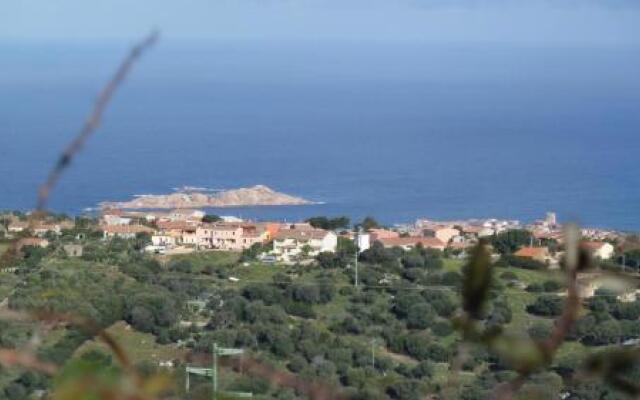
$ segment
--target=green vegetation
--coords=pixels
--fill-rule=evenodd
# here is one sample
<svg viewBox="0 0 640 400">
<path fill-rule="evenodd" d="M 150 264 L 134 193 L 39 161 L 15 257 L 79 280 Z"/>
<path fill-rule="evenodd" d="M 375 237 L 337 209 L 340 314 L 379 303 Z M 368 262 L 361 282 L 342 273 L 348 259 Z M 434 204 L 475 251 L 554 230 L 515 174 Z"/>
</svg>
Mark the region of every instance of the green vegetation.
<svg viewBox="0 0 640 400">
<path fill-rule="evenodd" d="M 367 216 L 359 223 L 355 226 L 365 231 L 376 228 L 380 228 L 380 225 L 373 217 L 369 216 Z"/>
<path fill-rule="evenodd" d="M 490 238 L 489 243 L 494 249 L 497 252 L 501 254 L 510 254 L 516 252 L 520 247 L 529 245 L 532 240 L 532 236 L 530 232 L 526 230 L 519 229 L 517 230 L 510 230 L 499 233 Z"/>
<path fill-rule="evenodd" d="M 176 344 L 158 344 L 155 336 L 151 334 L 141 332 L 134 329 L 123 321 L 119 321 L 107 328 L 106 332 L 116 338 L 130 359 L 134 364 L 138 364 L 146 362 L 150 362 L 157 365 L 159 362 L 163 362 L 182 359 L 185 352 L 179 348 Z M 110 351 L 107 345 L 97 339 L 85 341 L 74 353 L 74 357 L 79 357 L 91 352 L 98 352 L 108 354 Z"/>
<path fill-rule="evenodd" d="M 207 223 L 212 223 L 221 221 L 223 219 L 219 216 L 214 214 L 207 214 L 202 218 L 202 222 Z"/>
<path fill-rule="evenodd" d="M 350 224 L 350 220 L 348 217 L 344 216 L 333 218 L 329 218 L 322 216 L 317 217 L 313 217 L 306 220 L 312 227 L 328 230 L 348 229 Z"/>
<path fill-rule="evenodd" d="M 0 258 L 10 246 L 10 243 L 6 242 L 0 242 Z"/>
<path fill-rule="evenodd" d="M 175 388 L 166 396 L 172 398 L 207 398 L 209 380 L 193 378 L 191 393 L 185 394 L 182 383 L 184 362 L 205 366 L 212 344 L 246 349 L 252 357 L 280 371 L 338 388 L 353 398 L 372 399 L 418 399 L 429 393 L 467 399 L 487 398 L 494 386 L 515 376 L 506 363 L 482 348 L 471 346 L 453 388 L 449 366 L 458 353 L 461 338 L 451 321 L 460 312 L 462 289 L 474 296 L 473 287 L 462 287 L 465 262 L 419 246 L 413 250 L 387 249 L 377 243 L 359 255 L 359 285 L 356 289 L 353 265 L 356 249 L 352 242 L 341 238 L 336 254 L 321 253 L 313 265 L 266 265 L 255 260 L 260 248 L 242 253 L 204 252 L 168 257 L 140 253 L 148 238 L 101 241 L 88 229 L 83 258 L 68 259 L 59 247 L 70 239 L 67 234 L 54 239 L 47 250 L 27 249 L 14 274 L 0 274 L 0 295 L 9 296 L 8 306 L 14 310 L 38 310 L 61 315 L 71 314 L 91 319 L 117 339 L 134 364 L 148 371 L 157 370 L 160 362 L 173 361 L 174 368 L 170 370 Z M 563 282 L 561 272 L 514 266 L 506 256 L 492 268 L 486 307 L 476 309 L 472 303 L 466 305 L 485 326 L 500 328 L 510 334 L 539 339 L 547 337 L 562 306 Z M 607 385 L 593 386 L 571 379 L 578 367 L 577 357 L 612 344 L 640 337 L 640 302 L 620 303 L 615 296 L 601 295 L 586 303 L 579 321 L 549 372 L 537 375 L 523 387 L 521 395 L 557 397 L 561 391 L 578 392 L 584 398 L 616 398 Z M 37 355 L 71 370 L 79 365 L 90 365 L 121 378 L 122 373 L 109 349 L 80 326 L 71 325 L 49 332 Z M 19 369 L 0 370 L 0 399 L 17 399 L 34 390 L 60 385 L 39 374 L 32 376 Z M 224 388 L 250 388 L 259 398 L 296 399 L 305 397 L 287 389 L 237 371 L 224 370 Z M 19 348 L 32 338 L 34 323 L 1 322 L 0 346 Z"/>
</svg>

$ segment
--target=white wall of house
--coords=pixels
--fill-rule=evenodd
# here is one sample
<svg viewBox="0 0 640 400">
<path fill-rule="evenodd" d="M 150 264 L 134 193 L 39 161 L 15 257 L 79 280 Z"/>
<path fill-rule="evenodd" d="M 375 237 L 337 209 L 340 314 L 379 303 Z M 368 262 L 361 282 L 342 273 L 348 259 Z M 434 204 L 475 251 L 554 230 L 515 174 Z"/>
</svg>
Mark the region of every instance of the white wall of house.
<svg viewBox="0 0 640 400">
<path fill-rule="evenodd" d="M 283 261 L 289 261 L 304 256 L 304 253 L 308 245 L 309 250 L 306 255 L 309 257 L 314 257 L 322 252 L 335 252 L 337 247 L 337 235 L 333 232 L 328 231 L 322 238 L 318 238 L 310 237 L 306 239 L 299 239 L 294 237 L 276 238 L 273 243 L 273 254 Z"/>
<path fill-rule="evenodd" d="M 222 249 L 227 250 L 243 250 L 242 237 L 243 233 L 242 226 L 237 226 L 214 229 L 212 235 L 213 244 L 214 248 Z"/>
<path fill-rule="evenodd" d="M 127 239 L 133 239 L 136 237 L 136 233 L 130 233 L 110 232 L 104 231 L 103 236 L 106 239 L 116 238 Z"/>
<path fill-rule="evenodd" d="M 102 218 L 105 224 L 108 225 L 129 225 L 132 221 L 132 219 L 116 215 L 104 215 Z"/>
<path fill-rule="evenodd" d="M 10 224 L 8 227 L 8 232 L 14 233 L 18 233 L 23 231 L 26 229 L 27 225 L 25 224 Z"/>
<path fill-rule="evenodd" d="M 176 238 L 172 236 L 168 235 L 152 235 L 151 239 L 153 246 L 175 246 L 176 244 Z"/>
<path fill-rule="evenodd" d="M 357 241 L 356 245 L 357 245 L 360 252 L 364 251 L 370 248 L 370 235 L 365 233 L 364 233 L 357 235 Z"/>
<path fill-rule="evenodd" d="M 337 248 L 337 235 L 333 232 L 327 232 L 327 235 L 321 240 L 319 253 L 320 252 L 335 252 Z"/>
<path fill-rule="evenodd" d="M 497 232 L 494 229 L 486 227 L 479 231 L 477 236 L 480 238 L 485 237 L 491 236 L 495 234 Z"/>
<path fill-rule="evenodd" d="M 613 245 L 609 243 L 604 243 L 602 246 L 593 253 L 594 257 L 601 258 L 599 259 L 606 260 L 610 259 L 614 256 L 615 249 Z"/>
<path fill-rule="evenodd" d="M 184 232 L 182 236 L 182 243 L 188 245 L 197 245 L 198 243 L 198 237 L 195 232 Z"/>
<path fill-rule="evenodd" d="M 235 251 L 239 251 L 252 245 L 255 241 L 247 239 L 243 234 L 243 229 L 241 225 L 219 226 L 208 226 L 204 225 L 197 228 L 196 233 L 198 246 L 205 248 Z M 257 241 L 262 241 L 259 237 Z"/>
</svg>

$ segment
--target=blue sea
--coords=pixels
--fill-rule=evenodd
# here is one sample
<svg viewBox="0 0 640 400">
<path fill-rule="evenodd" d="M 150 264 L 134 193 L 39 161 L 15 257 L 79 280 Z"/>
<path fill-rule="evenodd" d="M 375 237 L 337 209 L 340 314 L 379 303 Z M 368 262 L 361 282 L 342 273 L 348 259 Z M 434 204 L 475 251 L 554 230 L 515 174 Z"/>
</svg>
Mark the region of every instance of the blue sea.
<svg viewBox="0 0 640 400">
<path fill-rule="evenodd" d="M 625 230 L 640 230 L 640 48 L 621 47 L 515 47 L 507 45 L 434 45 L 423 43 L 202 43 L 164 40 L 141 61 L 117 95 L 100 129 L 64 176 L 51 199 L 50 209 L 76 214 L 104 200 L 125 200 L 135 194 L 166 193 L 185 185 L 222 189 L 260 184 L 323 203 L 296 207 L 262 207 L 216 210 L 220 214 L 265 219 L 295 220 L 314 215 L 349 215 L 355 220 L 369 214 L 390 225 L 420 218 L 440 219 L 494 217 L 531 221 L 555 210 L 561 220 Z M 28 209 L 34 206 L 36 189 L 67 142 L 77 133 L 98 92 L 127 49 L 127 43 L 4 43 L 0 43 L 0 209 Z"/>
</svg>

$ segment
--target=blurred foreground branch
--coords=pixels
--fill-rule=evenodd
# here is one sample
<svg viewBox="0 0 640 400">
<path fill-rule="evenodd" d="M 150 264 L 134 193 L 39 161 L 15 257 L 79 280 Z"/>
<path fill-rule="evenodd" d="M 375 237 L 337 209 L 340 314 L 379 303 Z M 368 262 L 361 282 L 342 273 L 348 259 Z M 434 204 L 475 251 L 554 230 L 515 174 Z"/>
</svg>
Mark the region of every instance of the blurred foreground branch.
<svg viewBox="0 0 640 400">
<path fill-rule="evenodd" d="M 75 156 L 80 152 L 86 142 L 99 126 L 104 112 L 107 108 L 114 94 L 118 88 L 125 79 L 134 65 L 146 50 L 153 46 L 159 37 L 158 31 L 154 31 L 132 48 L 118 68 L 113 76 L 100 93 L 93 109 L 80 132 L 72 142 L 66 148 L 50 172 L 47 179 L 40 187 L 38 193 L 37 204 L 36 211 L 43 211 L 46 207 L 50 195 L 64 171 L 70 164 Z"/>
<path fill-rule="evenodd" d="M 113 76 L 99 94 L 98 98 L 92 111 L 76 138 L 68 145 L 50 172 L 47 179 L 40 187 L 38 192 L 36 213 L 29 220 L 29 229 L 33 228 L 39 214 L 45 210 L 50 195 L 63 173 L 73 159 L 81 150 L 89 138 L 99 126 L 104 112 L 107 108 L 115 92 L 126 78 L 134 65 L 146 50 L 153 46 L 158 39 L 159 33 L 154 31 L 133 47 L 118 68 Z M 42 321 L 49 321 L 53 319 L 62 320 L 82 327 L 94 335 L 100 337 L 112 350 L 120 362 L 130 373 L 134 371 L 125 353 L 115 340 L 104 331 L 91 322 L 67 316 L 35 315 L 28 316 L 18 313 L 13 313 L 6 311 L 4 317 L 19 319 L 34 319 Z M 33 355 L 13 349 L 0 349 L 0 365 L 13 366 L 21 366 L 49 374 L 53 374 L 58 369 L 54 365 L 40 361 Z M 12 258 L 20 256 L 19 240 L 15 240 L 11 248 L 7 250 L 0 261 L 4 263 Z"/>
</svg>

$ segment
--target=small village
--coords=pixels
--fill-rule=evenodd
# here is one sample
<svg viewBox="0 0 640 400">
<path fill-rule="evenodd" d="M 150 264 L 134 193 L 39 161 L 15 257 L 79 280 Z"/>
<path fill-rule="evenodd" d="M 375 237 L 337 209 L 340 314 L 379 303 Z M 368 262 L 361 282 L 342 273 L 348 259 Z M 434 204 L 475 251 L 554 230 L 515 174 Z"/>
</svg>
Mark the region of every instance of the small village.
<svg viewBox="0 0 640 400">
<path fill-rule="evenodd" d="M 489 251 L 496 296 L 485 322 L 502 324 L 523 337 L 547 336 L 569 295 L 563 276 L 564 228 L 553 212 L 532 223 L 495 219 L 448 221 L 419 219 L 411 223 L 385 226 L 370 216 L 355 222 L 346 217 L 318 216 L 295 222 L 244 220 L 236 217 L 207 214 L 204 210 L 140 211 L 105 209 L 98 216 L 70 218 L 64 215 L 11 212 L 0 215 L 0 253 L 15 254 L 0 263 L 0 313 L 40 306 L 57 312 L 87 308 L 124 347 L 150 368 L 180 377 L 194 365 L 201 369 L 202 363 L 191 356 L 210 352 L 212 342 L 242 348 L 276 363 L 299 351 L 302 368 L 311 372 L 329 365 L 331 376 L 351 377 L 354 369 L 369 369 L 366 381 L 378 391 L 395 391 L 403 382 L 421 379 L 420 392 L 436 393 L 447 378 L 458 335 L 453 324 L 465 269 L 481 241 Z M 578 274 L 576 282 L 584 313 L 561 360 L 615 343 L 630 347 L 640 342 L 640 303 L 637 273 L 637 235 L 587 228 L 582 230 L 581 249 L 593 259 L 593 267 Z M 66 359 L 82 359 L 104 350 L 97 341 L 81 337 L 76 341 L 52 341 L 45 346 L 66 349 Z M 470 378 L 496 362 L 481 355 L 474 355 Z M 49 337 L 75 337 L 74 331 L 66 324 L 51 325 Z M 625 268 L 625 286 L 611 280 L 611 274 Z M 224 377 L 224 387 L 229 388 L 244 377 L 237 375 Z M 32 387 L 17 374 L 11 376 L 13 386 Z M 362 358 L 336 356 L 332 351 L 336 347 L 346 354 L 367 354 Z M 192 388 L 185 388 L 177 397 L 197 399 Z M 294 362 L 288 361 L 279 368 L 292 372 L 300 371 Z M 208 381 L 193 378 L 191 384 L 202 389 Z M 10 332 L 29 330 L 30 326 L 15 326 Z M 300 339 L 297 332 L 313 332 Z M 607 317 L 598 311 L 607 305 Z M 345 379 L 347 389 L 356 385 Z M 469 377 L 465 387 L 473 387 Z"/>
<path fill-rule="evenodd" d="M 319 254 L 336 252 L 339 240 L 354 241 L 359 252 L 369 249 L 375 242 L 386 248 L 400 248 L 407 251 L 417 247 L 445 252 L 451 257 L 465 259 L 468 250 L 482 240 L 510 231 L 526 231 L 530 233 L 530 241 L 513 252 L 515 258 L 539 263 L 549 269 L 558 269 L 562 260 L 563 228 L 551 211 L 544 218 L 525 225 L 513 220 L 481 219 L 453 221 L 440 221 L 419 219 L 413 223 L 384 227 L 378 225 L 353 229 L 345 226 L 337 229 L 324 229 L 314 225 L 312 220 L 291 223 L 246 221 L 236 217 L 209 215 L 198 209 L 176 209 L 172 211 L 131 211 L 116 209 L 104 209 L 95 223 L 95 229 L 101 233 L 102 240 L 148 238 L 144 251 L 153 255 L 166 256 L 212 251 L 239 252 L 254 249 L 258 252 L 258 259 L 264 263 L 279 263 L 284 265 L 311 264 Z M 51 234 L 56 236 L 74 227 L 74 220 L 68 218 L 46 219 L 28 222 L 26 218 L 10 213 L 4 216 L 5 225 L 1 225 L 5 239 L 17 238 L 17 249 L 27 246 L 47 248 Z M 611 230 L 585 228 L 581 231 L 583 239 L 581 247 L 597 260 L 616 265 L 617 244 L 623 243 L 627 235 Z M 580 278 L 582 297 L 591 297 L 604 282 L 597 273 L 589 273 Z M 83 256 L 83 237 L 77 237 L 75 242 L 63 245 L 64 252 L 71 257 Z M 637 290 L 632 288 L 620 297 L 634 302 Z M 494 261 L 500 257 L 494 254 Z"/>
<path fill-rule="evenodd" d="M 356 241 L 360 251 L 368 249 L 371 244 L 377 241 L 387 248 L 400 247 L 407 250 L 419 245 L 425 248 L 443 251 L 447 250 L 464 257 L 464 251 L 477 244 L 480 239 L 513 230 L 525 230 L 530 232 L 532 237 L 530 245 L 520 248 L 514 255 L 542 262 L 552 268 L 557 267 L 563 252 L 555 252 L 544 244 L 552 241 L 558 244 L 563 242 L 562 225 L 557 222 L 555 213 L 547 213 L 546 218 L 523 226 L 519 221 L 494 219 L 457 221 L 440 221 L 420 219 L 411 224 L 401 224 L 390 227 L 377 226 L 355 231 L 345 227 L 333 230 L 322 229 L 307 221 L 289 223 L 285 222 L 253 222 L 230 216 L 209 216 L 204 211 L 192 209 L 178 209 L 168 212 L 148 212 L 108 209 L 101 212 L 96 229 L 102 232 L 104 240 L 116 238 L 131 239 L 141 235 L 148 235 L 151 241 L 144 251 L 159 254 L 178 254 L 199 251 L 242 251 L 257 245 L 271 244 L 269 248 L 263 248 L 265 254 L 283 262 L 293 262 L 315 257 L 322 252 L 335 252 L 339 236 Z M 30 225 L 26 219 L 10 213 L 2 217 L 7 221 L 6 226 L 1 226 L 7 239 L 19 234 L 21 246 L 48 246 L 46 235 L 57 235 L 74 227 L 74 221 L 67 218 L 55 221 L 45 219 Z M 582 245 L 600 259 L 605 260 L 611 259 L 615 252 L 614 244 L 624 238 L 624 234 L 611 230 L 584 228 L 580 231 L 584 240 Z"/>
</svg>

